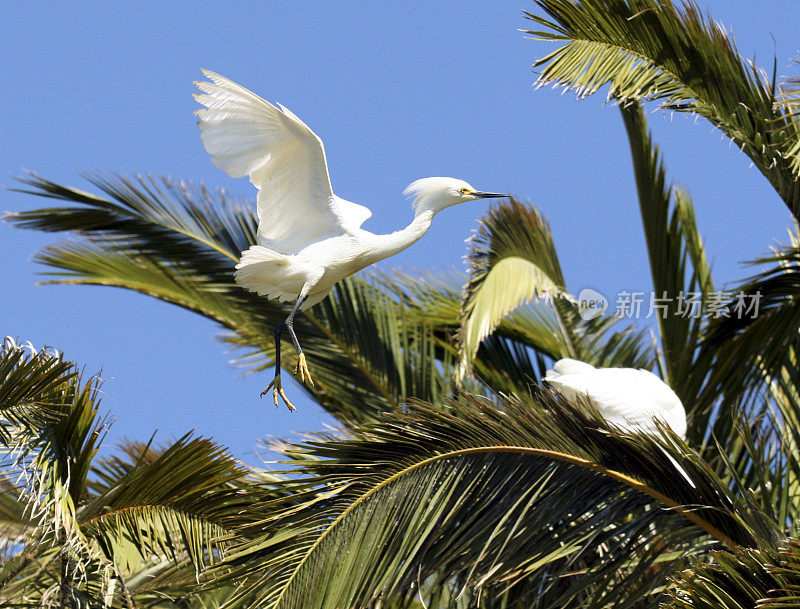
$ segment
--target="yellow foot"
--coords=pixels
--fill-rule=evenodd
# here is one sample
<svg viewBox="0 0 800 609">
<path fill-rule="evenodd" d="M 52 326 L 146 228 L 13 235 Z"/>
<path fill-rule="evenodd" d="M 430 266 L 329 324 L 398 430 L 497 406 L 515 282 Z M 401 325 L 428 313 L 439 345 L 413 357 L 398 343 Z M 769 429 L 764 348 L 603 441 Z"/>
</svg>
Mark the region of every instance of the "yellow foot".
<svg viewBox="0 0 800 609">
<path fill-rule="evenodd" d="M 305 354 L 300 352 L 298 362 L 293 373 L 296 377 L 300 373 L 300 381 L 304 383 L 307 381 L 314 388 L 314 383 L 311 377 L 310 371 L 307 366 Z"/>
<path fill-rule="evenodd" d="M 291 412 L 296 410 L 295 406 L 288 399 L 282 387 L 280 374 L 277 374 L 271 383 L 261 392 L 260 396 L 263 397 L 272 387 L 273 391 L 273 397 L 276 407 L 279 407 L 279 403 L 278 399 L 279 395 Z"/>
</svg>

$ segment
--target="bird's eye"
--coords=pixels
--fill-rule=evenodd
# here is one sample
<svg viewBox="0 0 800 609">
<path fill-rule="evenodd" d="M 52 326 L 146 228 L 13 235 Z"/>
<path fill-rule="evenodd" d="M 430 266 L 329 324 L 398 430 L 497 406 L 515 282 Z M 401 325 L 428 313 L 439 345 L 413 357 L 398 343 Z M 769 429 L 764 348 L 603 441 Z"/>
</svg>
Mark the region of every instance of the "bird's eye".
<svg viewBox="0 0 800 609">
<path fill-rule="evenodd" d="M 461 194 L 465 195 L 469 193 L 469 189 L 467 188 L 463 188 L 461 189 L 460 190 Z"/>
</svg>

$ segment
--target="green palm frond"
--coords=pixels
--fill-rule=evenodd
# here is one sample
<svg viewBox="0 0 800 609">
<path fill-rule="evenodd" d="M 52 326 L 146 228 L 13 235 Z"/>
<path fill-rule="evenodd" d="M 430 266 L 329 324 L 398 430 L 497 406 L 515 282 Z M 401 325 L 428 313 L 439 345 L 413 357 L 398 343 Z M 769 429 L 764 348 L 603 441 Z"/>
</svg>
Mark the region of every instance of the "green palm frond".
<svg viewBox="0 0 800 609">
<path fill-rule="evenodd" d="M 54 484 L 64 484 L 68 492 L 73 505 L 77 505 L 84 492 L 92 461 L 100 446 L 108 427 L 108 420 L 100 415 L 99 410 L 101 380 L 95 375 L 84 383 L 66 387 L 64 393 L 64 403 L 68 405 L 65 411 L 54 424 L 44 426 L 41 431 L 44 441 L 41 449 L 34 463 L 35 468 L 52 476 Z"/>
<path fill-rule="evenodd" d="M 794 131 L 794 142 L 789 151 L 790 158 L 792 159 L 792 166 L 796 173 L 800 174 L 800 77 L 794 77 L 785 79 L 780 88 L 784 104 L 781 108 L 786 114 L 786 122 Z M 800 60 L 796 59 L 792 60 L 796 67 L 800 66 Z"/>
<path fill-rule="evenodd" d="M 542 213 L 513 199 L 510 204 L 498 205 L 488 213 L 471 239 L 468 259 L 470 270 L 460 317 L 459 345 L 462 371 L 473 368 L 484 381 L 474 357 L 481 354 L 479 347 L 491 333 L 519 344 L 515 349 L 529 348 L 540 357 L 555 359 L 570 357 L 601 365 L 623 365 L 650 368 L 652 360 L 645 345 L 644 333 L 629 327 L 620 330 L 619 319 L 608 316 L 582 319 L 579 304 L 567 291 L 550 229 Z M 488 352 L 481 358 L 493 367 Z"/>
<path fill-rule="evenodd" d="M 556 353 L 564 348 L 556 322 L 545 308 L 533 306 L 516 308 L 501 320 L 493 333 L 482 341 L 471 363 L 475 378 L 460 378 L 460 389 L 483 394 L 486 388 L 495 393 L 527 392 L 530 385 L 543 376 L 546 367 L 542 354 Z M 405 313 L 418 316 L 422 323 L 430 324 L 442 351 L 442 359 L 447 357 L 453 362 L 458 355 L 457 346 L 463 292 L 464 275 L 452 273 L 411 273 L 396 271 L 376 275 L 382 287 L 396 297 L 402 305 Z M 455 376 L 448 370 L 448 377 Z"/>
<path fill-rule="evenodd" d="M 778 515 L 778 521 L 794 524 L 800 511 L 800 434 L 800 367 L 795 363 L 798 359 L 797 346 L 792 346 L 787 352 L 786 364 L 780 367 L 779 375 L 770 380 L 765 398 L 768 403 L 762 410 L 769 412 L 772 423 L 774 443 L 770 450 L 762 452 L 770 458 L 776 453 L 781 452 L 785 457 L 768 469 L 775 472 L 774 477 L 780 479 L 770 483 L 776 491 L 772 502 Z"/>
<path fill-rule="evenodd" d="M 213 562 L 226 545 L 218 540 L 240 523 L 250 497 L 236 483 L 247 474 L 227 452 L 209 440 L 187 436 L 176 441 L 150 461 L 137 461 L 102 493 L 87 498 L 76 517 L 83 534 L 97 541 L 110 557 L 122 543 L 132 542 L 142 554 L 157 553 L 177 559 L 184 550 L 198 569 L 208 562 Z"/>
<path fill-rule="evenodd" d="M 0 487 L 0 531 L 5 555 L 0 572 L 0 603 L 42 603 L 65 594 L 88 604 L 116 598 L 123 604 L 116 584 L 145 563 L 158 562 L 157 572 L 170 571 L 169 585 L 187 595 L 197 586 L 198 571 L 218 560 L 230 542 L 224 539 L 262 513 L 246 509 L 274 495 L 245 480 L 248 472 L 211 440 L 187 436 L 162 449 L 153 449 L 148 445 L 128 445 L 120 457 L 95 459 L 108 422 L 99 414 L 100 380 L 96 375 L 84 381 L 73 363 L 7 341 L 0 366 L 13 363 L 2 390 L 9 396 L 23 396 L 30 404 L 58 406 L 48 416 L 24 421 L 24 443 L 14 427 L 9 433 L 19 445 L 4 463 Z M 33 361 L 41 367 L 41 382 L 34 382 L 33 368 L 24 368 Z M 55 380 L 49 375 L 53 368 L 62 373 Z"/>
<path fill-rule="evenodd" d="M 461 312 L 461 328 L 458 345 L 462 356 L 461 365 L 464 371 L 468 371 L 481 343 L 497 326 L 506 315 L 518 306 L 534 298 L 558 298 L 565 292 L 564 281 L 549 226 L 543 216 L 535 209 L 512 199 L 509 204 L 497 206 L 490 210 L 470 239 L 469 276 Z"/>
<path fill-rule="evenodd" d="M 19 344 L 8 336 L 0 344 L 0 443 L 13 452 L 14 447 L 10 445 L 16 436 L 18 442 L 22 443 L 30 440 L 40 426 L 49 421 L 55 420 L 60 410 L 59 393 L 61 388 L 72 380 L 77 373 L 72 364 L 61 360 L 55 352 L 48 348 L 37 350 L 30 344 Z M 20 432 L 24 434 L 24 438 L 19 437 Z"/>
<path fill-rule="evenodd" d="M 797 454 L 790 444 L 786 443 L 772 421 L 765 421 L 764 417 L 753 418 L 740 409 L 731 413 L 731 430 L 725 432 L 724 442 L 717 441 L 710 450 L 707 445 L 698 450 L 709 468 L 713 469 L 738 497 L 739 510 L 760 516 L 752 522 L 759 547 L 774 547 L 786 533 L 795 530 L 797 514 L 796 507 L 800 498 L 796 481 L 800 469 Z"/>
<path fill-rule="evenodd" d="M 712 552 L 710 561 L 696 561 L 676 579 L 676 586 L 671 592 L 671 601 L 664 606 L 676 609 L 736 609 L 754 607 L 761 609 L 789 609 L 797 606 L 800 582 L 800 542 L 795 538 L 787 538 L 775 549 L 742 549 L 734 553 L 724 552 Z"/>
<path fill-rule="evenodd" d="M 525 343 L 509 339 L 498 332 L 489 336 L 481 343 L 473 365 L 473 372 L 478 381 L 488 387 L 493 394 L 525 395 L 547 372 L 547 363 L 542 353 L 530 348 Z M 468 379 L 461 380 L 464 389 L 469 391 Z"/>
<path fill-rule="evenodd" d="M 559 43 L 559 48 L 537 61 L 534 66 L 542 67 L 539 82 L 574 89 L 582 96 L 591 95 L 608 84 L 610 98 L 622 100 L 658 100 L 665 109 L 698 114 L 707 119 L 742 149 L 770 182 L 794 215 L 800 219 L 800 175 L 797 162 L 798 118 L 787 106 L 782 90 L 756 66 L 741 57 L 731 36 L 717 23 L 704 15 L 694 3 L 686 2 L 682 9 L 670 0 L 536 0 L 546 16 L 525 13 L 540 29 L 527 31 L 538 39 Z"/>
<path fill-rule="evenodd" d="M 413 270 L 393 269 L 389 271 L 370 269 L 367 275 L 378 283 L 382 289 L 392 294 L 406 307 L 423 315 L 429 323 L 435 323 L 438 331 L 455 332 L 459 326 L 459 318 L 464 280 L 464 274 L 453 270 L 445 271 L 429 270 Z"/>
<path fill-rule="evenodd" d="M 241 252 L 254 242 L 257 220 L 253 211 L 231 200 L 221 191 L 212 193 L 202 185 L 187 184 L 166 178 L 111 176 L 96 175 L 87 177 L 88 181 L 105 194 L 104 198 L 46 180 L 33 174 L 19 180 L 28 187 L 17 191 L 37 196 L 79 204 L 74 207 L 58 207 L 9 214 L 6 218 L 23 228 L 52 232 L 77 232 L 91 236 L 100 243 L 116 245 L 123 251 L 155 254 L 176 265 L 188 264 L 192 257 L 197 257 L 205 263 L 204 268 L 226 274 L 231 264 L 237 262 Z M 227 258 L 227 262 L 220 261 L 219 256 Z"/>
<path fill-rule="evenodd" d="M 317 315 L 353 360 L 361 360 L 364 374 L 377 379 L 369 383 L 353 383 L 354 399 L 369 403 L 369 392 L 374 392 L 379 386 L 386 395 L 385 401 L 393 400 L 393 409 L 412 399 L 437 399 L 452 392 L 453 383 L 452 378 L 456 362 L 454 350 L 445 343 L 434 322 L 405 307 L 392 291 L 382 288 L 382 283 L 368 279 L 368 275 L 364 278 L 352 277 L 340 282 L 335 286 L 331 296 L 319 305 Z"/>
<path fill-rule="evenodd" d="M 687 380 L 701 385 L 699 393 L 703 406 L 693 413 L 697 430 L 706 430 L 706 440 L 725 445 L 730 455 L 740 454 L 742 476 L 761 476 L 767 483 L 773 492 L 762 492 L 770 497 L 783 522 L 795 521 L 796 506 L 800 504 L 799 467 L 796 447 L 800 445 L 800 403 L 798 362 L 800 353 L 797 330 L 800 325 L 800 310 L 797 305 L 799 250 L 798 243 L 794 243 L 755 263 L 768 265 L 761 273 L 741 284 L 720 303 L 728 314 L 710 319 L 702 340 L 696 362 L 696 371 Z M 748 449 L 743 443 L 743 435 L 736 429 L 744 413 L 758 423 L 753 433 L 763 437 L 763 447 Z M 716 469 L 726 466 L 710 455 L 705 455 L 709 465 Z"/>
<path fill-rule="evenodd" d="M 797 330 L 800 325 L 800 307 L 797 294 L 800 290 L 800 246 L 796 244 L 776 251 L 773 255 L 757 260 L 753 264 L 769 265 L 757 275 L 741 283 L 724 303 L 729 313 L 713 320 L 704 340 L 701 356 L 711 371 L 704 390 L 710 395 L 724 395 L 734 399 L 741 397 L 747 399 L 764 390 L 763 379 L 776 380 L 797 367 L 798 341 Z"/>
<path fill-rule="evenodd" d="M 34 530 L 34 523 L 32 523 L 19 487 L 15 483 L 10 471 L 3 471 L 0 475 L 0 564 L 18 552 L 20 546 Z"/>
<path fill-rule="evenodd" d="M 165 451 L 164 447 L 157 447 L 153 445 L 155 433 L 148 442 L 126 440 L 116 445 L 114 453 L 96 456 L 92 463 L 91 475 L 87 481 L 86 490 L 90 496 L 97 496 L 105 493 L 114 487 L 135 468 L 141 465 L 148 464 L 159 457 Z"/>
<path fill-rule="evenodd" d="M 670 434 L 659 440 L 646 435 L 618 436 L 594 417 L 542 393 L 535 393 L 530 400 L 505 399 L 499 409 L 487 399 L 466 395 L 447 403 L 447 411 L 420 405 L 353 431 L 353 438 L 322 440 L 292 449 L 308 458 L 295 461 L 310 477 L 291 482 L 302 502 L 276 511 L 265 532 L 229 555 L 229 565 L 241 574 L 262 574 L 241 591 L 254 603 L 277 607 L 359 607 L 413 592 L 412 584 L 434 578 L 443 585 L 495 594 L 513 590 L 549 595 L 543 606 L 561 606 L 570 599 L 611 601 L 613 594 L 625 594 L 625 587 L 608 588 L 615 578 L 655 577 L 645 591 L 631 585 L 630 594 L 657 595 L 666 578 L 684 564 L 679 560 L 661 561 L 660 554 L 674 552 L 678 558 L 716 543 L 732 547 L 753 543 L 752 531 L 763 525 L 737 506 L 727 484 L 713 474 L 691 450 Z M 646 510 L 650 503 L 665 509 Z M 619 547 L 619 554 L 602 548 Z"/>
<path fill-rule="evenodd" d="M 703 294 L 707 295 L 715 291 L 715 286 L 712 275 L 711 266 L 708 260 L 702 238 L 698 227 L 692 199 L 687 191 L 678 187 L 673 187 L 675 221 L 682 232 L 686 250 L 689 256 L 693 273 L 692 279 Z"/>
<path fill-rule="evenodd" d="M 665 170 L 658 147 L 652 142 L 641 107 L 636 102 L 620 108 L 631 148 L 641 216 L 648 253 L 655 298 L 659 299 L 660 307 L 657 314 L 664 380 L 673 384 L 684 403 L 695 404 L 697 396 L 687 392 L 693 385 L 684 381 L 694 370 L 695 351 L 703 326 L 705 308 L 713 289 L 713 282 L 701 238 L 696 224 L 692 202 L 685 191 L 674 189 L 667 183 Z"/>
<path fill-rule="evenodd" d="M 162 179 L 112 177 L 90 179 L 106 196 L 101 198 L 30 175 L 25 181 L 30 194 L 66 201 L 68 205 L 12 214 L 6 218 L 20 227 L 55 232 L 75 232 L 78 239 L 44 249 L 36 259 L 50 268 L 55 283 L 105 285 L 127 288 L 178 305 L 212 319 L 228 330 L 223 339 L 244 349 L 239 362 L 259 371 L 271 365 L 274 354 L 273 330 L 288 315 L 288 308 L 245 291 L 233 282 L 233 264 L 254 241 L 256 221 L 254 212 L 230 201 L 223 193 Z M 451 350 L 441 350 L 440 338 L 432 334 L 433 323 L 403 312 L 393 291 L 367 275 L 340 282 L 326 301 L 297 317 L 295 324 L 318 382 L 314 389 L 306 389 L 331 413 L 345 423 L 367 420 L 384 411 L 395 409 L 411 398 L 433 400 L 451 390 Z M 296 361 L 288 354 L 285 365 L 291 369 Z"/>
</svg>

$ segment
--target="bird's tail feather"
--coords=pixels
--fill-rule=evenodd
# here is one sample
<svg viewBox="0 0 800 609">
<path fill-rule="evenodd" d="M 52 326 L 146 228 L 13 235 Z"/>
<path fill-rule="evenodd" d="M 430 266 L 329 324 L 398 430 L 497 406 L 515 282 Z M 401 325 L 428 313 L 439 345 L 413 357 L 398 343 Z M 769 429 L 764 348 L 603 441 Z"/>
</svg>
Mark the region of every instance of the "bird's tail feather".
<svg viewBox="0 0 800 609">
<path fill-rule="evenodd" d="M 250 291 L 272 298 L 284 301 L 292 300 L 297 297 L 304 283 L 304 275 L 290 264 L 289 259 L 285 255 L 260 245 L 254 245 L 242 253 L 241 259 L 236 266 L 235 281 Z"/>
</svg>

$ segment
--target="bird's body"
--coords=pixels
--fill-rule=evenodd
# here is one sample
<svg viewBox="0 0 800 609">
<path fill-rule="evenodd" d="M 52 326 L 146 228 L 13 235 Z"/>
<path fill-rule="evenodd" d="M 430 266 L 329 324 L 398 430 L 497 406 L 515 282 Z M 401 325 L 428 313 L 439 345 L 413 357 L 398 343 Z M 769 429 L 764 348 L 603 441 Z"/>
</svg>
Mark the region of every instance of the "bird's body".
<svg viewBox="0 0 800 609">
<path fill-rule="evenodd" d="M 687 427 L 685 410 L 679 398 L 670 387 L 654 374 L 646 370 L 627 368 L 597 368 L 586 363 L 570 359 L 562 359 L 554 364 L 554 370 L 548 370 L 544 380 L 565 397 L 587 396 L 605 420 L 623 429 L 633 431 L 657 432 L 656 420 L 664 421 L 677 435 L 684 438 Z"/>
<path fill-rule="evenodd" d="M 336 196 L 332 190 L 322 140 L 286 107 L 273 105 L 248 90 L 217 74 L 204 69 L 203 74 L 210 80 L 194 83 L 203 92 L 194 96 L 206 108 L 196 111 L 202 140 L 214 163 L 232 177 L 248 176 L 258 191 L 257 208 L 259 220 L 256 243 L 244 252 L 236 268 L 235 280 L 243 287 L 272 299 L 294 301 L 295 305 L 285 323 L 276 330 L 276 375 L 273 383 L 275 404 L 281 396 L 289 408 L 294 409 L 282 390 L 280 380 L 280 339 L 283 328 L 288 331 L 299 356 L 298 369 L 301 379 L 312 381 L 292 324 L 295 312 L 309 308 L 324 299 L 335 283 L 372 264 L 404 250 L 425 235 L 436 213 L 451 205 L 481 198 L 502 197 L 507 195 L 478 191 L 462 180 L 451 178 L 426 178 L 413 182 L 403 193 L 414 197 L 415 217 L 407 227 L 387 235 L 376 235 L 360 227 L 372 214 L 368 208 Z"/>
<path fill-rule="evenodd" d="M 429 228 L 433 216 L 433 212 L 425 212 L 415 218 L 407 228 L 388 235 L 377 235 L 360 227 L 310 243 L 295 253 L 283 253 L 266 246 L 255 245 L 243 253 L 241 261 L 237 266 L 236 280 L 248 289 L 262 295 L 284 301 L 294 301 L 308 285 L 307 299 L 299 309 L 304 310 L 321 301 L 338 281 L 405 249 L 422 237 Z"/>
</svg>

